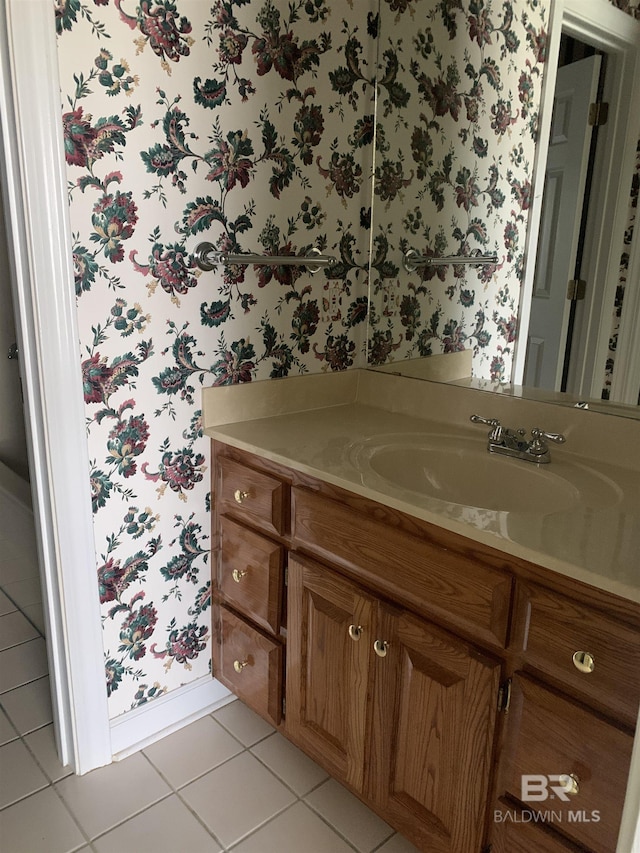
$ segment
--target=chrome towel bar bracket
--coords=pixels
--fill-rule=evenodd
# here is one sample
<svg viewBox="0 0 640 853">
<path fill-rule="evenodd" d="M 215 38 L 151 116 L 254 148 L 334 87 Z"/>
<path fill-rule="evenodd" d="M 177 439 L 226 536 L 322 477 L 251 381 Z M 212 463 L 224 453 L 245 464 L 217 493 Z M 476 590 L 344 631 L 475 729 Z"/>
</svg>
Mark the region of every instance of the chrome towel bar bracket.
<svg viewBox="0 0 640 853">
<path fill-rule="evenodd" d="M 236 254 L 217 250 L 210 242 L 202 242 L 196 246 L 193 256 L 198 267 L 204 271 L 210 271 L 219 265 L 290 266 L 306 267 L 309 273 L 314 274 L 324 267 L 336 264 L 336 257 L 324 255 L 316 248 L 312 248 L 306 256 L 284 255 L 264 255 L 240 253 Z"/>
<path fill-rule="evenodd" d="M 413 272 L 420 268 L 431 266 L 439 266 L 451 264 L 483 265 L 492 264 L 497 264 L 498 260 L 497 253 L 484 255 L 479 254 L 467 255 L 456 255 L 433 257 L 429 257 L 421 255 L 415 250 L 409 249 L 403 257 L 403 263 L 404 269 L 408 272 Z"/>
</svg>

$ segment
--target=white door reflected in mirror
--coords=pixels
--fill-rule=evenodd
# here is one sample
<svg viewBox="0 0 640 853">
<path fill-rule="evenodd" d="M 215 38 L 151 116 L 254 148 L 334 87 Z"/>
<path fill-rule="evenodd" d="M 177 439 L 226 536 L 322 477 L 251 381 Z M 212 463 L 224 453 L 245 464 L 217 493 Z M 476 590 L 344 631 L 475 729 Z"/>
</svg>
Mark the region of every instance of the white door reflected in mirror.
<svg viewBox="0 0 640 853">
<path fill-rule="evenodd" d="M 567 297 L 567 284 L 575 275 L 583 205 L 588 201 L 585 197 L 592 133 L 589 123 L 589 107 L 597 98 L 601 56 L 595 55 L 558 69 L 547 163 L 537 262 L 532 298 L 524 381 L 525 385 L 556 391 L 563 390 L 562 382 L 565 351 L 570 344 L 569 333 L 570 301 Z"/>
</svg>

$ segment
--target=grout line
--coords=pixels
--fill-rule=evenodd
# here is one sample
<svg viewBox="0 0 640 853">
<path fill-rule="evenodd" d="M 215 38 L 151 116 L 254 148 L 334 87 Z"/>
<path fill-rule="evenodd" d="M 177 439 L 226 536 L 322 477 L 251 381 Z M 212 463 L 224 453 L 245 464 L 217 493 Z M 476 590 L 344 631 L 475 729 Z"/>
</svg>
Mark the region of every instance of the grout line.
<svg viewBox="0 0 640 853">
<path fill-rule="evenodd" d="M 88 844 L 93 852 L 94 849 L 88 833 L 84 829 L 66 802 L 64 798 L 58 789 L 56 784 L 52 784 L 51 786 L 54 792 L 79 830 L 85 841 L 85 845 Z M 75 849 L 78 850 L 82 849 L 82 846 Z"/>
<path fill-rule="evenodd" d="M 187 809 L 219 846 L 224 850 L 224 846 L 220 840 L 199 815 L 185 800 L 181 794 L 180 791 L 192 783 L 202 778 L 214 769 L 227 763 L 232 759 L 227 759 L 215 768 L 212 768 L 199 776 L 181 786 L 181 788 L 176 788 L 162 772 L 158 769 L 149 756 L 142 749 L 142 753 L 144 757 L 163 780 L 171 788 L 172 792 Z M 242 753 L 240 752 L 232 757 L 233 759 Z"/>
<path fill-rule="evenodd" d="M 89 844 L 99 840 L 111 832 L 123 826 L 130 821 L 140 816 L 153 807 L 173 796 L 175 792 L 171 790 L 153 802 L 148 804 L 139 810 L 129 815 L 122 820 L 112 825 L 108 828 L 89 838 Z"/>
</svg>

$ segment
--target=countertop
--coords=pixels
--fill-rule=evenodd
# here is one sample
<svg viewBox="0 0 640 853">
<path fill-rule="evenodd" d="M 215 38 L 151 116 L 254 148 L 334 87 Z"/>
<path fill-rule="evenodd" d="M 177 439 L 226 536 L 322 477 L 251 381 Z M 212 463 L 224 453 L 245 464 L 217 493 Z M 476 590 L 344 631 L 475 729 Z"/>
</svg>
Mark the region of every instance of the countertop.
<svg viewBox="0 0 640 853">
<path fill-rule="evenodd" d="M 210 437 L 261 456 L 508 553 L 634 601 L 640 602 L 640 476 L 636 470 L 573 454 L 564 446 L 551 448 L 552 460 L 544 469 L 561 476 L 563 466 L 588 466 L 590 472 L 607 483 L 606 500 L 595 494 L 570 507 L 557 509 L 550 500 L 549 511 L 506 511 L 502 509 L 481 509 L 439 500 L 398 487 L 369 468 L 363 448 L 377 439 L 406 441 L 408 437 L 443 435 L 449 442 L 482 440 L 484 433 L 476 428 L 447 424 L 356 401 L 301 411 L 292 411 L 228 423 L 205 424 L 205 433 Z M 497 493 L 504 478 L 518 477 L 518 471 L 532 463 L 495 456 Z"/>
</svg>

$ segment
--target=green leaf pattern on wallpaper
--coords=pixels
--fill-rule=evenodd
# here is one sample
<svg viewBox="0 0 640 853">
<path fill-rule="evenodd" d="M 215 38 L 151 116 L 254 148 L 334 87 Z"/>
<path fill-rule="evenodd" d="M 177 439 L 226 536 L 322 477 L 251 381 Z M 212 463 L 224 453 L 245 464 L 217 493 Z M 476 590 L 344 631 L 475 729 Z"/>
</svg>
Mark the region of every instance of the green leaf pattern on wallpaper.
<svg viewBox="0 0 640 853">
<path fill-rule="evenodd" d="M 532 187 L 532 175 L 546 47 L 546 25 L 549 3 L 538 0 L 495 2 L 491 0 L 390 0 L 381 4 L 381 91 L 375 171 L 374 247 L 370 341 L 370 359 L 377 363 L 472 348 L 474 375 L 498 381 L 510 380 Z M 410 275 L 399 265 L 403 254 L 411 248 L 427 256 L 448 255 L 497 254 L 498 264 L 481 266 L 456 265 L 425 267 Z"/>
<path fill-rule="evenodd" d="M 201 388 L 324 370 L 339 371 L 363 362 L 366 339 L 368 235 L 373 134 L 377 2 L 234 0 L 58 0 L 55 7 L 79 327 L 105 655 L 105 675 L 112 718 L 210 672 L 210 466 L 208 441 L 201 432 Z M 201 274 L 191 254 L 202 238 L 224 251 L 300 255 L 313 246 L 336 257 L 336 267 L 312 277 L 304 268 L 231 266 Z"/>
<path fill-rule="evenodd" d="M 371 354 L 378 362 L 413 354 L 474 347 L 478 373 L 499 377 L 508 374 L 523 259 L 548 4 L 530 0 L 57 0 L 55 8 L 80 340 L 110 716 L 116 716 L 210 673 L 210 459 L 199 408 L 201 388 L 365 365 L 368 313 L 372 313 Z M 201 239 L 224 251 L 300 255 L 314 246 L 336 258 L 334 266 L 313 276 L 302 268 L 227 266 L 202 274 L 191 258 Z M 435 252 L 497 251 L 498 266 L 471 271 L 457 267 L 410 277 L 400 267 L 401 254 L 408 247 Z M 379 84 L 375 216 L 372 224 L 370 184 L 374 163 L 376 76 Z M 374 307 L 368 312 L 368 264 L 372 251 Z M 384 33 L 376 75 L 378 30 Z"/>
</svg>

